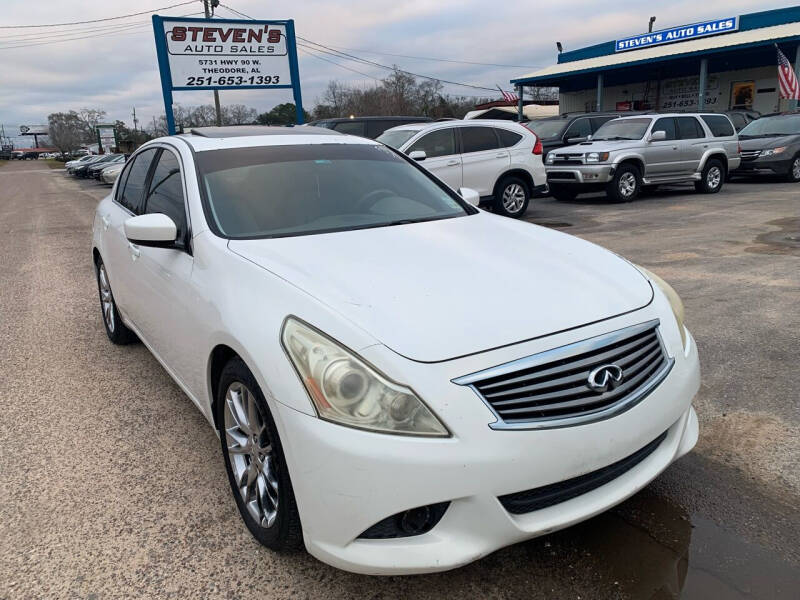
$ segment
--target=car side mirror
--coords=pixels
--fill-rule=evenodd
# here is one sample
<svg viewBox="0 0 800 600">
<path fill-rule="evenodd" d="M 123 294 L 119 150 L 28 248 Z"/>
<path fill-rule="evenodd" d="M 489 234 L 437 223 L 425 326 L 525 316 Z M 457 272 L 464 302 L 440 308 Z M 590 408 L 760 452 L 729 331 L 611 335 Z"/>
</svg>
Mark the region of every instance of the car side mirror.
<svg viewBox="0 0 800 600">
<path fill-rule="evenodd" d="M 426 159 L 427 157 L 426 152 L 421 150 L 415 150 L 411 152 L 410 151 L 409 158 L 410 158 L 417 161 L 422 161 Z"/>
<path fill-rule="evenodd" d="M 475 190 L 470 188 L 462 187 L 458 191 L 463 200 L 469 204 L 476 207 L 478 206 L 480 201 L 480 197 L 479 193 Z"/>
<path fill-rule="evenodd" d="M 126 237 L 131 243 L 144 246 L 159 247 L 171 247 L 175 243 L 177 235 L 177 228 L 175 222 L 165 214 L 157 213 L 150 213 L 129 218 L 124 223 L 124 229 Z"/>
<path fill-rule="evenodd" d="M 662 130 L 658 130 L 651 133 L 648 139 L 648 142 L 662 141 L 666 139 L 666 132 Z"/>
<path fill-rule="evenodd" d="M 575 144 L 587 141 L 588 137 L 572 137 L 567 139 L 567 142 L 571 144 Z"/>
</svg>

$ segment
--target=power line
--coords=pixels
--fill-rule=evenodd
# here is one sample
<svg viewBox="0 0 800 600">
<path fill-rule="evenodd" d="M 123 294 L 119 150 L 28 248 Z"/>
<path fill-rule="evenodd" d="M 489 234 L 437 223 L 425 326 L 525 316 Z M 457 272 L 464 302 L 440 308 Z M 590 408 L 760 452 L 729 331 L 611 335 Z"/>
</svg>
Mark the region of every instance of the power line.
<svg viewBox="0 0 800 600">
<path fill-rule="evenodd" d="M 372 79 L 380 82 L 380 78 L 370 75 L 331 60 L 317 54 L 314 54 L 310 47 L 303 45 L 302 52 L 307 54 L 310 56 L 337 66 L 344 69 L 361 75 Z"/>
<path fill-rule="evenodd" d="M 28 25 L 18 25 L 0 26 L 0 29 L 11 29 L 56 27 L 78 25 L 117 20 L 145 14 L 149 14 L 164 10 L 195 3 L 199 0 L 189 0 L 184 2 L 179 3 L 168 6 L 145 11 L 107 18 L 92 20 L 73 22 L 50 24 Z"/>
<path fill-rule="evenodd" d="M 417 77 L 443 83 L 476 89 L 495 92 L 495 88 L 474 85 L 416 73 L 395 67 L 386 65 L 337 50 L 333 48 L 310 40 L 298 35 L 297 38 L 318 47 L 316 50 L 342 58 L 349 59 L 360 63 L 379 67 L 387 70 L 400 72 Z M 223 7 L 243 17 L 253 20 L 253 18 L 243 13 L 224 4 L 219 4 Z M 325 50 L 318 49 L 323 47 Z"/>
<path fill-rule="evenodd" d="M 82 35 L 75 37 L 48 41 L 19 44 L 8 46 L 0 46 L 0 50 L 4 50 L 62 43 L 65 42 L 82 40 L 87 39 L 92 39 L 112 35 L 126 35 L 140 33 L 132 30 L 150 26 L 149 22 L 141 24 L 128 24 L 120 27 L 112 31 L 103 32 L 91 35 Z M 203 13 L 191 13 L 184 15 L 179 15 L 183 17 L 198 15 Z M 21 42 L 27 40 L 15 40 Z"/>
<path fill-rule="evenodd" d="M 519 68 L 540 68 L 537 66 L 523 65 L 501 64 L 469 61 L 421 56 L 397 54 L 386 52 L 358 49 L 336 46 L 331 47 L 342 50 L 347 50 L 355 52 L 363 52 L 369 54 L 380 56 L 387 56 L 431 61 L 473 65 L 484 66 Z"/>
</svg>

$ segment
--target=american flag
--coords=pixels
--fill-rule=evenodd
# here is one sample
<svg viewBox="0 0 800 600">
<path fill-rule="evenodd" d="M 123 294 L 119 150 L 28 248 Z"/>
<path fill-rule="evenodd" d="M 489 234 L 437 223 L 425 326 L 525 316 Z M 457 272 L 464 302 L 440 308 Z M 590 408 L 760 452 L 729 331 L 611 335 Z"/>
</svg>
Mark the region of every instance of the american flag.
<svg viewBox="0 0 800 600">
<path fill-rule="evenodd" d="M 790 62 L 776 45 L 778 65 L 778 78 L 780 90 L 780 95 L 782 98 L 800 100 L 800 85 Z"/>
<path fill-rule="evenodd" d="M 504 91 L 499 85 L 497 86 L 501 93 L 505 101 L 510 102 L 517 102 L 520 98 L 515 94 L 516 93 Z"/>
</svg>

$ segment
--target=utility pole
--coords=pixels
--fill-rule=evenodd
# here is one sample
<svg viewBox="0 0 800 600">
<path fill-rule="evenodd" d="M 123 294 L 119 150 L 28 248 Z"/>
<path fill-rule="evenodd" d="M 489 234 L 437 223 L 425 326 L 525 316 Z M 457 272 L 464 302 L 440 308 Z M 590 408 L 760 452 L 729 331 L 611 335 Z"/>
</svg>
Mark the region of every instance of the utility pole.
<svg viewBox="0 0 800 600">
<path fill-rule="evenodd" d="M 133 107 L 132 116 L 133 123 L 134 127 L 134 144 L 136 143 L 138 136 L 137 126 L 138 122 L 136 115 L 135 107 Z"/>
<path fill-rule="evenodd" d="M 203 0 L 205 13 L 205 17 L 210 20 L 213 15 L 213 8 L 219 5 L 219 0 Z M 213 90 L 216 115 L 216 126 L 222 126 L 220 102 L 218 90 Z"/>
</svg>

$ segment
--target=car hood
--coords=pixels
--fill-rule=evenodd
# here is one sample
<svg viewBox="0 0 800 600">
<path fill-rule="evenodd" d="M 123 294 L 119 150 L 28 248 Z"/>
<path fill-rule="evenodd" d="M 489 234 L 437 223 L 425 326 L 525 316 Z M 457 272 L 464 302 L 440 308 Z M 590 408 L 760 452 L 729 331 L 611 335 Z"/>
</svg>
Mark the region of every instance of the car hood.
<svg viewBox="0 0 800 600">
<path fill-rule="evenodd" d="M 643 140 L 620 140 L 610 141 L 593 141 L 585 142 L 575 145 L 569 147 L 569 150 L 575 152 L 579 151 L 587 153 L 590 152 L 613 152 L 633 148 L 641 148 L 644 144 Z"/>
<path fill-rule="evenodd" d="M 641 308 L 652 301 L 651 285 L 631 264 L 610 252 L 581 239 L 538 226 L 480 212 L 476 215 L 444 220 L 335 233 L 257 240 L 230 240 L 229 249 L 273 273 L 325 303 L 400 355 L 421 362 L 436 362 L 484 351 L 588 324 Z"/>
<path fill-rule="evenodd" d="M 761 137 L 749 139 L 740 139 L 739 144 L 743 151 L 765 149 L 796 144 L 800 141 L 800 135 L 786 135 L 784 136 L 777 136 Z"/>
</svg>

